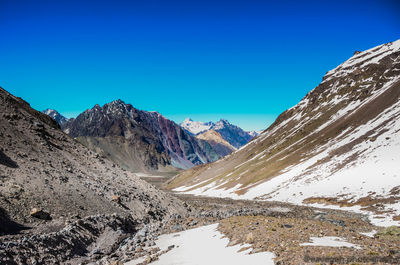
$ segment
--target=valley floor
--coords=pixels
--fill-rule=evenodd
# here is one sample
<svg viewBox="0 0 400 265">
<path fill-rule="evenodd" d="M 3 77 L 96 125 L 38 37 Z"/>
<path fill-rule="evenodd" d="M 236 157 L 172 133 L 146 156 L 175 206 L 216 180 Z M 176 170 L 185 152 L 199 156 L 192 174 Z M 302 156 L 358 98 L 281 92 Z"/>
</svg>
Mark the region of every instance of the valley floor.
<svg viewBox="0 0 400 265">
<path fill-rule="evenodd" d="M 259 202 L 206 197 L 199 197 L 188 195 L 175 195 L 193 207 L 193 213 L 191 217 L 174 220 L 166 225 L 163 229 L 163 235 L 143 249 L 143 253 L 137 256 L 130 264 L 223 264 L 217 260 L 230 257 L 226 252 L 238 251 L 237 260 L 245 259 L 246 264 L 399 264 L 400 258 L 400 229 L 396 227 L 384 228 L 375 226 L 369 223 L 365 216 L 358 214 L 344 211 L 314 208 L 275 202 Z M 216 249 L 226 246 L 218 251 L 208 250 L 214 243 Z M 201 257 L 189 253 L 202 253 Z"/>
<path fill-rule="evenodd" d="M 56 264 L 45 261 L 63 253 L 68 254 L 69 259 L 62 264 L 97 264 L 101 265 L 144 264 L 166 265 L 171 264 L 226 264 L 260 264 L 400 264 L 400 227 L 379 227 L 372 225 L 364 215 L 340 210 L 315 208 L 278 202 L 266 202 L 207 197 L 179 194 L 172 194 L 185 202 L 189 210 L 189 216 L 179 216 L 163 220 L 155 220 L 147 223 L 116 216 L 92 216 L 69 221 L 63 220 L 53 220 L 35 228 L 23 231 L 19 234 L 0 237 L 0 264 L 20 264 L 11 262 L 14 258 L 10 255 L 18 255 L 31 257 L 34 249 L 27 242 L 36 242 L 42 249 L 45 254 L 35 255 L 36 264 Z M 145 176 L 159 185 L 162 178 Z M 87 242 L 85 249 L 79 248 L 79 242 Z M 45 245 L 51 241 L 53 245 Z"/>
</svg>

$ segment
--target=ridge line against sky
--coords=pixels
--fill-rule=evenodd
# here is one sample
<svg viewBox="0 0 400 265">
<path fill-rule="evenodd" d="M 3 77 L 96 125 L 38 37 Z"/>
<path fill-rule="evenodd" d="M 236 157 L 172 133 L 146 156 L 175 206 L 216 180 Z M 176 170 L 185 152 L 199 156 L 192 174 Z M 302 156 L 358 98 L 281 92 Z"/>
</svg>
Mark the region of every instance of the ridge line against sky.
<svg viewBox="0 0 400 265">
<path fill-rule="evenodd" d="M 0 5 L 0 34 L 6 38 L 0 44 L 0 86 L 29 102 L 35 109 L 53 108 L 70 118 L 97 104 L 102 105 L 119 98 L 141 110 L 156 111 L 178 123 L 188 117 L 200 121 L 214 121 L 224 118 L 246 130 L 259 130 L 267 128 L 280 113 L 296 104 L 312 89 L 320 83 L 324 74 L 351 57 L 356 50 L 365 50 L 400 38 L 399 4 L 391 0 L 341 1 L 260 1 L 256 0 L 204 1 L 102 1 L 42 1 L 22 1 L 1 0 Z"/>
</svg>

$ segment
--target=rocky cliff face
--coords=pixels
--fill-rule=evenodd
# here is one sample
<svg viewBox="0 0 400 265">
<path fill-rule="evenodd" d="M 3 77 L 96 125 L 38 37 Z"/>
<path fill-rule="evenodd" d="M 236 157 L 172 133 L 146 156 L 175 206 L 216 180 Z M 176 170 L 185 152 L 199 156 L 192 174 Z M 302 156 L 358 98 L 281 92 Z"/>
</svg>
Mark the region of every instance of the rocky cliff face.
<svg viewBox="0 0 400 265">
<path fill-rule="evenodd" d="M 400 173 L 398 165 L 400 161 L 400 40 L 395 42 L 386 44 L 355 54 L 348 60 L 326 74 L 321 84 L 311 91 L 295 106 L 282 113 L 271 126 L 255 139 L 236 152 L 213 164 L 195 168 L 183 173 L 170 183 L 170 188 L 190 193 L 237 198 L 278 200 L 296 203 L 316 203 L 323 204 L 327 207 L 348 207 L 353 210 L 371 213 L 371 218 L 377 222 L 394 222 L 400 218 L 400 188 L 398 180 Z"/>
<path fill-rule="evenodd" d="M 168 170 L 174 167 L 185 169 L 197 165 L 214 161 L 220 157 L 211 148 L 207 142 L 200 141 L 186 132 L 178 125 L 167 119 L 157 112 L 149 112 L 136 109 L 131 104 L 126 104 L 119 99 L 101 107 L 97 105 L 91 109 L 84 112 L 75 119 L 70 120 L 62 126 L 64 131 L 73 137 L 77 137 L 77 139 L 90 148 L 100 152 L 107 157 L 126 168 L 134 171 L 163 170 Z"/>
</svg>

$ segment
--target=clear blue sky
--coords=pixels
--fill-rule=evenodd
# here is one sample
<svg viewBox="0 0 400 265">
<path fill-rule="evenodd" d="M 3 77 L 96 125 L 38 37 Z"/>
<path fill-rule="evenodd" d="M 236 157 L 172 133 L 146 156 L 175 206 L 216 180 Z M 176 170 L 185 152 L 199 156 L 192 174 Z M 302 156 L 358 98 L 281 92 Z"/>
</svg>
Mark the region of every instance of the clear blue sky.
<svg viewBox="0 0 400 265">
<path fill-rule="evenodd" d="M 264 129 L 283 111 L 297 103 L 305 94 L 319 83 L 325 73 L 351 56 L 355 50 L 363 50 L 400 38 L 400 12 L 398 1 L 339 1 L 269 1 L 237 0 L 222 1 L 214 0 L 156 1 L 152 0 L 132 1 L 83 1 L 0 0 L 0 85 L 12 93 L 25 99 L 36 109 L 54 108 L 67 116 L 73 116 L 97 104 L 102 104 L 119 98 L 143 110 L 155 110 L 179 123 L 186 117 L 204 121 L 225 118 L 246 129 Z"/>
</svg>

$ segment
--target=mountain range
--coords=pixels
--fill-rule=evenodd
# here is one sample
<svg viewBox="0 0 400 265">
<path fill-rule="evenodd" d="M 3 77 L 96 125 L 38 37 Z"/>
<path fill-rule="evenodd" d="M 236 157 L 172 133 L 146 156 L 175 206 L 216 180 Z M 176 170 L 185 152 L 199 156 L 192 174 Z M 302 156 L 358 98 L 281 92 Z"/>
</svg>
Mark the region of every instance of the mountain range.
<svg viewBox="0 0 400 265">
<path fill-rule="evenodd" d="M 64 131 L 86 146 L 124 168 L 136 172 L 147 172 L 152 171 L 167 172 L 179 169 L 186 169 L 201 164 L 213 162 L 237 149 L 220 136 L 223 135 L 232 141 L 236 145 L 246 143 L 251 137 L 238 127 L 230 124 L 224 120 L 212 125 L 212 128 L 219 128 L 219 132 L 212 134 L 195 135 L 183 129 L 176 123 L 167 119 L 157 112 L 141 111 L 126 103 L 121 100 L 116 100 L 102 106 L 97 105 L 74 118 L 68 120 L 56 111 L 48 109 L 42 112 L 57 120 Z"/>
<path fill-rule="evenodd" d="M 180 174 L 169 183 L 169 188 L 177 191 L 194 194 L 223 197 L 282 201 L 300 204 L 315 204 L 327 207 L 342 207 L 370 214 L 372 220 L 380 224 L 400 220 L 400 177 L 399 173 L 400 155 L 400 40 L 394 42 L 378 46 L 363 52 L 357 52 L 349 59 L 334 69 L 326 73 L 321 83 L 313 89 L 296 105 L 282 113 L 268 129 L 237 151 L 212 164 L 196 167 Z"/>
</svg>

